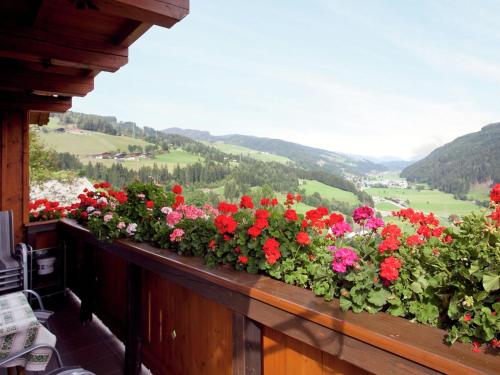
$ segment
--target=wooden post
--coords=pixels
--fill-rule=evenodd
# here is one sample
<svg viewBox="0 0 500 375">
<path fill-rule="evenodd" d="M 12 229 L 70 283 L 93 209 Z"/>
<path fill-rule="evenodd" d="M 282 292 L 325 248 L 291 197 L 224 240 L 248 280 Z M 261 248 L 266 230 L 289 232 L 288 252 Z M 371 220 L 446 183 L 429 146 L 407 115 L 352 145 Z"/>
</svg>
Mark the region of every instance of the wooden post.
<svg viewBox="0 0 500 375">
<path fill-rule="evenodd" d="M 239 313 L 233 311 L 233 375 L 260 375 L 262 371 L 262 340 L 261 329 L 258 323 Z"/>
<path fill-rule="evenodd" d="M 139 375 L 141 371 L 142 359 L 141 350 L 142 352 L 142 303 L 141 299 L 142 295 L 142 269 L 138 266 L 132 263 L 127 263 L 127 325 L 125 343 L 125 364 L 124 375 Z"/>
<path fill-rule="evenodd" d="M 14 220 L 15 242 L 23 242 L 23 225 L 29 221 L 29 213 L 28 209 L 29 197 L 29 135 L 28 112 L 24 110 L 11 110 L 0 110 L 0 210 L 12 210 L 14 214 Z"/>
</svg>

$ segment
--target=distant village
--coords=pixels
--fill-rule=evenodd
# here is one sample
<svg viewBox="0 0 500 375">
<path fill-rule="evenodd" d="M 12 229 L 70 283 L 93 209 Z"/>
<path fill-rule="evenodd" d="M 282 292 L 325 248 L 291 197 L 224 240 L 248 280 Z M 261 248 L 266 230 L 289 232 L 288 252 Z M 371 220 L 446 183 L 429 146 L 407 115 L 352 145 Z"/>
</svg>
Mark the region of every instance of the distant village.
<svg viewBox="0 0 500 375">
<path fill-rule="evenodd" d="M 115 160 L 119 162 L 126 161 L 131 161 L 143 159 L 149 159 L 154 158 L 154 154 L 150 152 L 133 152 L 129 153 L 121 152 L 105 152 L 97 154 L 90 156 L 98 160 L 107 159 Z"/>
</svg>

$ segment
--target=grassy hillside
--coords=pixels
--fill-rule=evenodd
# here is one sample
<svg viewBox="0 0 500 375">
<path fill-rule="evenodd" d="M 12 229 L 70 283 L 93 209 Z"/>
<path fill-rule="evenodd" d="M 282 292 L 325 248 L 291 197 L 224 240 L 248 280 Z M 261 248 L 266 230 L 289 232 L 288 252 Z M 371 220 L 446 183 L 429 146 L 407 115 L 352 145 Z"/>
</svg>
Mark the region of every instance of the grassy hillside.
<svg viewBox="0 0 500 375">
<path fill-rule="evenodd" d="M 143 166 L 147 166 L 151 167 L 155 164 L 159 167 L 166 166 L 171 173 L 178 164 L 181 167 L 191 164 L 193 164 L 198 161 L 203 161 L 203 158 L 197 156 L 182 150 L 174 150 L 166 154 L 161 154 L 152 159 L 127 160 L 119 162 L 124 166 L 131 169 L 136 170 Z M 109 159 L 104 159 L 98 160 L 94 158 L 83 157 L 79 159 L 84 163 L 90 162 L 93 163 L 99 162 L 106 166 L 110 166 L 115 163 L 119 163 L 115 160 Z"/>
<path fill-rule="evenodd" d="M 346 191 L 333 187 L 327 185 L 322 183 L 315 180 L 301 180 L 301 184 L 300 187 L 305 190 L 306 194 L 310 195 L 314 193 L 314 192 L 318 192 L 323 198 L 332 199 L 339 201 L 348 203 L 352 205 L 356 205 L 360 203 L 356 195 L 351 192 Z"/>
<path fill-rule="evenodd" d="M 204 142 L 206 144 L 216 148 L 225 153 L 247 156 L 262 161 L 273 161 L 285 164 L 292 161 L 286 157 L 269 153 L 254 150 L 241 146 L 229 144 L 222 142 L 219 141 L 215 142 Z"/>
<path fill-rule="evenodd" d="M 143 140 L 122 136 L 114 136 L 98 132 L 82 131 L 80 133 L 68 131 L 61 133 L 55 131 L 49 128 L 47 132 L 40 132 L 40 137 L 47 146 L 61 152 L 67 152 L 81 156 L 86 156 L 109 151 L 115 151 L 119 150 L 126 151 L 129 145 L 136 145 L 144 147 L 149 144 Z"/>
<path fill-rule="evenodd" d="M 445 145 L 436 149 L 427 157 L 404 169 L 401 175 L 411 181 L 428 183 L 433 187 L 449 193 L 466 195 L 475 183 L 491 183 L 500 182 L 500 137 L 500 122 L 483 127 L 481 131 L 464 135 Z"/>
<path fill-rule="evenodd" d="M 432 212 L 441 217 L 447 217 L 451 214 L 465 215 L 473 211 L 480 210 L 480 207 L 469 201 L 462 201 L 453 198 L 453 195 L 436 190 L 424 190 L 420 191 L 412 189 L 388 188 L 370 188 L 366 190 L 370 195 L 385 198 L 398 198 L 409 202 L 409 207 L 426 212 Z M 376 208 L 383 209 L 378 207 Z"/>
<path fill-rule="evenodd" d="M 491 188 L 488 183 L 485 183 L 481 184 L 476 184 L 472 185 L 467 195 L 468 199 L 482 201 L 489 201 L 489 195 Z"/>
</svg>

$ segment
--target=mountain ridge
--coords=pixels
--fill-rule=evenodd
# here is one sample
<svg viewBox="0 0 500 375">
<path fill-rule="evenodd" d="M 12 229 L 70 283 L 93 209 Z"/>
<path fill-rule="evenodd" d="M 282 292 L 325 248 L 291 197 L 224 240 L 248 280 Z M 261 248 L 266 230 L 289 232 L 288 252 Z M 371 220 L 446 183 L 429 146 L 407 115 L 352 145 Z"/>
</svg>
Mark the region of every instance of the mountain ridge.
<svg viewBox="0 0 500 375">
<path fill-rule="evenodd" d="M 281 156 L 286 157 L 303 167 L 308 167 L 321 168 L 330 172 L 341 173 L 362 174 L 373 171 L 378 172 L 388 169 L 383 165 L 366 159 L 358 159 L 345 154 L 304 145 L 297 143 L 274 138 L 261 137 L 237 134 L 229 134 L 216 136 L 207 131 L 191 129 L 185 129 L 178 127 L 173 127 L 162 130 L 166 134 L 174 134 L 181 135 L 195 139 L 199 141 L 213 142 L 221 142 L 244 147 L 258 151 L 265 152 Z"/>
<path fill-rule="evenodd" d="M 466 194 L 472 185 L 478 183 L 491 183 L 500 182 L 500 121 L 483 126 L 480 131 L 471 133 L 461 136 L 450 142 L 434 150 L 425 158 L 409 166 L 402 171 L 401 175 L 411 181 L 428 183 L 434 188 L 450 193 L 461 195 Z"/>
</svg>

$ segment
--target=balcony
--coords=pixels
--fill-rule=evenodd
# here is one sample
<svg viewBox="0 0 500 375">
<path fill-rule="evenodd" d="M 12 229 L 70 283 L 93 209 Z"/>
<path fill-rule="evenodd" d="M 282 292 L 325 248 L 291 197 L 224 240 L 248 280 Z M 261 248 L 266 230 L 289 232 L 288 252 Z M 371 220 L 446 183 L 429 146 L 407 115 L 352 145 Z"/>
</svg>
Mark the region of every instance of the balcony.
<svg viewBox="0 0 500 375">
<path fill-rule="evenodd" d="M 456 374 L 495 373 L 500 363 L 498 356 L 473 353 L 468 345 L 455 343 L 451 348 L 443 344 L 444 331 L 414 323 L 385 314 L 343 313 L 336 302 L 326 302 L 306 290 L 265 277 L 225 269 L 205 267 L 200 259 L 180 256 L 170 251 L 122 240 L 111 243 L 96 240 L 87 230 L 71 220 L 64 219 L 59 222 L 29 224 L 27 233 L 34 246 L 48 246 L 55 241 L 65 241 L 68 251 L 68 286 L 81 300 L 81 307 L 71 299 L 56 315 L 53 323 L 64 358 L 101 373 L 115 373 L 140 374 L 146 371 L 141 363 L 154 374 L 309 374 L 313 373 L 334 374 L 394 373 L 415 374 L 448 373 Z M 93 313 L 111 330 L 104 329 L 94 320 L 90 323 Z M 125 342 L 125 352 L 117 338 Z"/>
</svg>

